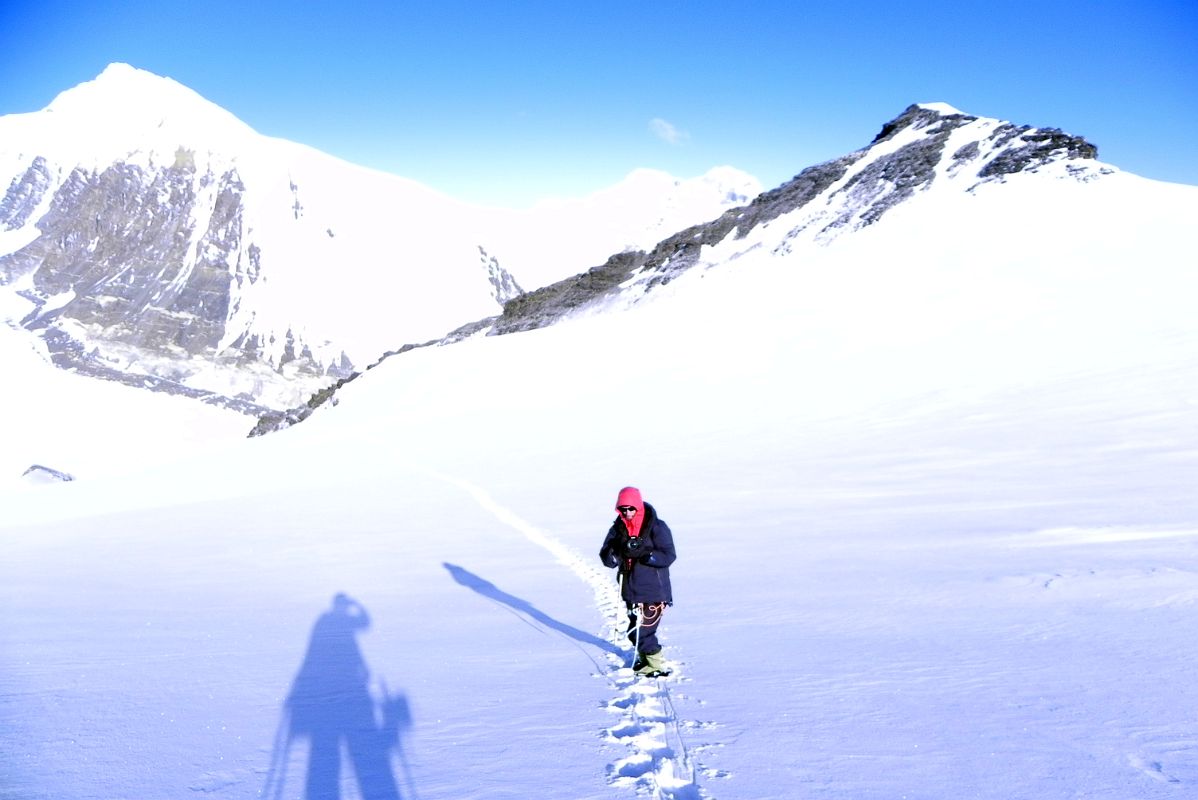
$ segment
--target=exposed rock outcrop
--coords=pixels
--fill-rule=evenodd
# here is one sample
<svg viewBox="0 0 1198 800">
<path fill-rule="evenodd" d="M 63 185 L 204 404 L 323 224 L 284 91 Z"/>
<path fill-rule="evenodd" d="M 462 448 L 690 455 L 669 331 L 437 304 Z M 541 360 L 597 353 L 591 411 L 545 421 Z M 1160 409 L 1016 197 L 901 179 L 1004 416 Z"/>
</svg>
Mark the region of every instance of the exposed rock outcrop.
<svg viewBox="0 0 1198 800">
<path fill-rule="evenodd" d="M 70 482 L 75 480 L 74 476 L 69 473 L 49 467 L 38 464 L 33 464 L 22 473 L 22 478 L 29 483 L 41 484 Z"/>
</svg>

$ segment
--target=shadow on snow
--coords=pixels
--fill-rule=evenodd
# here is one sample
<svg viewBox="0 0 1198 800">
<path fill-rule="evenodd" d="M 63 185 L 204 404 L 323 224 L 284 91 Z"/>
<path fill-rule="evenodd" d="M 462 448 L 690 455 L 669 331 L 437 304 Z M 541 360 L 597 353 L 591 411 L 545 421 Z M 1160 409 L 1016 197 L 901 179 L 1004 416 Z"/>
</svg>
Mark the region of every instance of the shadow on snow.
<svg viewBox="0 0 1198 800">
<path fill-rule="evenodd" d="M 391 695 L 383 684 L 381 700 L 376 700 L 370 693 L 370 673 L 357 643 L 357 634 L 370 626 L 370 618 L 364 607 L 343 593 L 335 596 L 331 608 L 320 615 L 313 628 L 306 653 L 286 701 L 262 798 L 273 800 L 284 798 L 287 769 L 294 743 L 305 739 L 309 747 L 304 787 L 305 800 L 341 800 L 343 755 L 349 758 L 362 800 L 402 800 L 392 765 L 393 751 L 404 772 L 409 794 L 415 796 L 400 737 L 412 724 L 407 700 L 403 694 Z"/>
<path fill-rule="evenodd" d="M 526 601 L 503 591 L 490 582 L 459 566 L 448 563 L 442 563 L 456 582 L 482 595 L 525 615 L 543 626 L 556 631 L 582 644 L 591 645 L 609 653 L 624 657 L 624 652 L 613 643 L 554 619 Z"/>
</svg>

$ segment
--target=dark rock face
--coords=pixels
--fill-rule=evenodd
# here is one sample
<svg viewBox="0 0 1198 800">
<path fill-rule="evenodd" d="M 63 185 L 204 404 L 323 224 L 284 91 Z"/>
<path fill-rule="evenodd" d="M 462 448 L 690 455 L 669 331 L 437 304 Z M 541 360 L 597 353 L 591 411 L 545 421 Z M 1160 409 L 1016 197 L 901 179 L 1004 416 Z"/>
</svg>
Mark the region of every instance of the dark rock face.
<svg viewBox="0 0 1198 800">
<path fill-rule="evenodd" d="M 140 365 L 131 382 L 244 410 L 261 409 L 256 399 L 191 388 L 183 384 L 198 365 L 230 370 L 253 368 L 266 380 L 286 366 L 290 371 L 287 380 L 305 376 L 324 382 L 353 372 L 345 356 L 331 363 L 318 362 L 304 342 L 288 341 L 277 364 L 266 362 L 264 341 L 244 335 L 225 345 L 227 323 L 240 292 L 261 278 L 260 250 L 245 240 L 243 184 L 235 169 L 220 175 L 198 173 L 190 151 L 180 150 L 171 166 L 154 168 L 118 163 L 94 173 L 76 167 L 55 191 L 47 212 L 35 222 L 40 235 L 24 247 L 0 258 L 0 283 L 28 278 L 33 288 L 22 292 L 36 307 L 22 322 L 24 327 L 41 333 L 58 365 L 118 381 L 129 363 Z M 53 183 L 46 161 L 38 157 L 10 187 L 0 204 L 0 223 L 12 229 L 26 225 Z"/>
<path fill-rule="evenodd" d="M 223 334 L 230 277 L 223 264 L 201 258 L 193 266 L 187 256 L 192 236 L 190 217 L 196 203 L 193 176 L 187 169 L 171 168 L 149 175 L 137 168 L 118 164 L 93 177 L 75 169 L 55 198 L 50 210 L 38 223 L 43 235 L 30 245 L 3 259 L 8 274 L 32 273 L 37 296 L 48 298 L 74 292 L 75 299 L 47 314 L 29 318 L 28 327 L 44 327 L 60 317 L 103 331 L 105 338 L 132 345 L 181 349 L 191 356 L 214 348 Z M 228 244 L 229 230 L 240 208 L 224 191 L 209 228 L 201 238 L 201 253 Z"/>
<path fill-rule="evenodd" d="M 1082 138 L 1068 134 L 1058 129 L 1033 129 L 1027 126 L 1020 127 L 1008 126 L 1009 130 L 996 131 L 996 136 L 1002 136 L 1004 143 L 1009 142 L 1017 137 L 1023 144 L 1004 150 L 977 173 L 983 179 L 1019 172 L 1043 163 L 1055 154 L 1062 153 L 1069 159 L 1096 159 L 1098 155 L 1097 148 Z"/>
<path fill-rule="evenodd" d="M 27 224 L 52 184 L 53 179 L 45 158 L 36 157 L 23 175 L 13 180 L 0 204 L 0 227 L 4 230 L 16 230 Z"/>
<path fill-rule="evenodd" d="M 568 279 L 519 296 L 505 303 L 503 315 L 498 318 L 493 333 L 500 334 L 535 329 L 551 324 L 563 314 L 576 309 L 615 288 L 646 262 L 646 255 L 639 251 L 614 255 L 603 265 Z"/>
<path fill-rule="evenodd" d="M 938 111 L 922 106 L 914 104 L 909 106 L 897 117 L 884 125 L 880 131 L 871 142 L 872 147 L 888 141 L 908 128 L 917 130 L 929 127 L 941 122 L 949 122 L 954 128 L 972 121 L 977 121 L 978 117 L 962 114 L 943 114 Z M 936 129 L 936 133 L 942 133 L 944 129 Z"/>
<path fill-rule="evenodd" d="M 916 129 L 929 128 L 923 137 L 905 145 L 893 153 L 875 160 L 859 172 L 840 190 L 848 195 L 847 210 L 832 224 L 843 225 L 850 223 L 854 209 L 865 208 L 860 218 L 864 226 L 876 222 L 890 209 L 912 196 L 916 191 L 931 184 L 942 161 L 944 149 L 953 130 L 978 119 L 963 115 L 941 116 L 934 112 L 913 105 L 897 119 L 883 128 L 874 141 L 874 145 L 888 141 L 898 132 L 908 127 Z"/>
<path fill-rule="evenodd" d="M 732 216 L 736 221 L 737 236 L 743 238 L 752 229 L 791 212 L 805 207 L 821 196 L 831 187 L 841 180 L 852 166 L 865 157 L 867 150 L 859 150 L 837 159 L 805 169 L 790 181 L 778 188 L 764 193 L 743 209 L 734 210 L 726 213 L 725 218 Z"/>
</svg>

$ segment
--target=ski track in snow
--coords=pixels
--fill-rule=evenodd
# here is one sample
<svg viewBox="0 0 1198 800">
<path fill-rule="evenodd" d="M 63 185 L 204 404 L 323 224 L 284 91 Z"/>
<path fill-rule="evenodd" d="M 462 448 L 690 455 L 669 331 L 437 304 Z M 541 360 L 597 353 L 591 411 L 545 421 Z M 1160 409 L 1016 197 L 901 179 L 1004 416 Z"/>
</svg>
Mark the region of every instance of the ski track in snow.
<svg viewBox="0 0 1198 800">
<path fill-rule="evenodd" d="M 691 747 L 685 734 L 694 731 L 709 731 L 719 727 L 716 722 L 679 719 L 670 687 L 687 681 L 682 672 L 685 662 L 667 661 L 672 673 L 669 677 L 652 679 L 636 676 L 627 664 L 632 657 L 631 649 L 625 658 L 609 653 L 606 667 L 596 659 L 597 677 L 604 678 L 615 695 L 605 703 L 605 708 L 620 720 L 600 733 L 605 742 L 627 747 L 627 754 L 607 767 L 608 782 L 613 786 L 633 789 L 638 794 L 661 800 L 715 800 L 699 785 L 698 775 L 723 778 L 731 776 L 725 771 L 705 770 L 695 762 L 694 751 L 720 745 L 714 742 Z M 627 619 L 624 604 L 608 571 L 591 564 L 575 551 L 499 504 L 482 489 L 466 481 L 436 472 L 425 471 L 432 477 L 455 486 L 472 496 L 478 504 L 500 521 L 544 548 L 592 588 L 598 607 L 608 621 L 606 638 L 618 647 L 628 648 L 624 636 Z"/>
</svg>

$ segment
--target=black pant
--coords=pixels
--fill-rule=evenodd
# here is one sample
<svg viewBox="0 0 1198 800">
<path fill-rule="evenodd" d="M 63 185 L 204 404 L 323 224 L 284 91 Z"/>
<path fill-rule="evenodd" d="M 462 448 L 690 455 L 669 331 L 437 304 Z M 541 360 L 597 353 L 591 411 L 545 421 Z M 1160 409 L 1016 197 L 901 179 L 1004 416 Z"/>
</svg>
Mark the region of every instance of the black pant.
<svg viewBox="0 0 1198 800">
<path fill-rule="evenodd" d="M 651 655 L 661 651 L 661 646 L 657 638 L 657 630 L 665 610 L 665 602 L 657 604 L 648 604 L 628 605 L 629 626 L 627 635 L 636 647 L 638 652 L 643 655 Z M 640 616 L 640 623 L 638 631 L 638 611 Z"/>
</svg>

